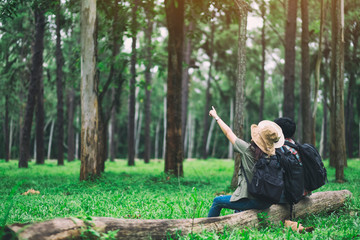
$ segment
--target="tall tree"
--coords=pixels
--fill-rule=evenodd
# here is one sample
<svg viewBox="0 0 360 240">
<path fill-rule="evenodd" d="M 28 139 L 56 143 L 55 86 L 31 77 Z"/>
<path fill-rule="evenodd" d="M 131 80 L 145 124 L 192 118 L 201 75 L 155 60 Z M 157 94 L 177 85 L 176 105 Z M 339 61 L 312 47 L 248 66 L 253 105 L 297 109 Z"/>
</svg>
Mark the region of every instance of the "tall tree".
<svg viewBox="0 0 360 240">
<path fill-rule="evenodd" d="M 25 117 L 22 129 L 20 144 L 20 149 L 19 168 L 28 168 L 28 161 L 30 157 L 30 147 L 31 129 L 35 106 L 37 97 L 40 90 L 40 79 L 42 79 L 43 61 L 44 41 L 45 21 L 45 17 L 44 10 L 39 7 L 41 6 L 34 5 L 35 25 L 35 30 L 34 43 L 32 49 L 32 61 L 30 83 L 29 87 L 26 107 L 25 112 Z M 40 132 L 41 128 L 38 129 Z"/>
<path fill-rule="evenodd" d="M 192 43 L 192 39 L 190 36 L 193 31 L 195 27 L 195 22 L 194 9 L 192 3 L 194 2 L 190 1 L 190 14 L 189 18 L 190 18 L 188 25 L 184 26 L 184 62 L 185 66 L 183 67 L 182 84 L 182 129 L 184 133 L 182 137 L 183 139 L 183 149 L 185 152 L 186 146 L 185 141 L 185 129 L 187 129 L 188 108 L 189 94 L 189 89 L 190 79 L 189 70 L 191 62 Z"/>
<path fill-rule="evenodd" d="M 73 161 L 75 158 L 75 131 L 74 124 L 75 104 L 75 91 L 73 87 L 72 87 L 68 90 L 67 97 L 67 113 L 68 117 L 67 130 L 67 143 L 68 149 L 67 153 L 69 162 Z"/>
<path fill-rule="evenodd" d="M 309 3 L 308 0 L 301 0 L 301 11 L 302 23 L 301 46 L 301 64 L 302 68 L 301 81 L 301 102 L 302 134 L 302 142 L 312 143 L 311 138 L 312 131 L 310 131 L 311 127 L 311 119 L 310 92 L 311 88 L 310 83 L 310 66 L 309 43 L 309 18 L 308 7 Z M 288 101 L 285 98 L 284 101 Z"/>
<path fill-rule="evenodd" d="M 168 43 L 168 65 L 167 88 L 167 121 L 166 142 L 165 165 L 165 172 L 169 174 L 173 174 L 177 176 L 183 176 L 183 151 L 181 121 L 181 115 L 182 105 L 181 101 L 182 83 L 182 72 L 183 68 L 182 64 L 183 58 L 183 43 L 184 35 L 183 37 L 184 19 L 184 0 L 165 0 L 165 6 L 167 25 L 169 34 Z"/>
<path fill-rule="evenodd" d="M 318 93 L 320 82 L 320 71 L 322 59 L 322 47 L 323 39 L 324 25 L 325 13 L 324 6 L 324 2 L 325 1 L 321 0 L 320 5 L 320 29 L 319 40 L 319 44 L 316 62 L 315 67 L 315 76 L 314 91 L 313 89 L 314 95 L 314 101 L 311 118 L 311 127 L 312 131 L 311 136 L 311 142 L 314 146 L 315 145 L 316 139 L 316 117 L 317 107 L 318 97 Z M 324 93 L 323 94 L 324 99 L 326 99 L 326 93 Z M 328 111 L 327 110 L 325 105 L 324 108 L 324 112 Z M 325 115 L 327 113 L 324 113 L 324 117 Z M 326 123 L 326 121 L 323 122 Z M 325 88 L 324 91 L 325 92 Z"/>
<path fill-rule="evenodd" d="M 98 81 L 98 77 L 96 73 L 97 51 L 96 17 L 96 0 L 83 0 L 81 3 L 81 153 L 80 160 L 81 158 L 80 180 L 84 180 L 98 176 L 100 176 L 101 172 L 99 165 L 99 161 L 101 158 L 101 153 L 99 147 L 99 119 L 100 117 L 97 91 Z"/>
<path fill-rule="evenodd" d="M 331 48 L 332 51 L 331 58 L 330 96 L 330 103 L 331 109 L 330 116 L 330 122 L 331 126 L 330 133 L 331 144 L 330 145 L 330 159 L 333 159 L 336 165 L 336 181 L 340 182 L 344 182 L 344 168 L 346 160 L 345 132 L 344 109 L 344 36 L 344 17 L 343 0 L 332 0 L 331 3 L 332 35 Z"/>
<path fill-rule="evenodd" d="M 244 98 L 246 67 L 246 57 L 247 21 L 248 12 L 250 8 L 246 2 L 242 0 L 234 0 L 238 6 L 239 10 L 239 21 L 238 44 L 238 60 L 237 58 L 238 70 L 236 84 L 235 107 L 234 132 L 237 137 L 242 138 L 244 130 L 244 111 L 245 105 Z M 235 156 L 233 178 L 232 176 L 231 187 L 234 188 L 238 185 L 238 174 L 240 166 L 241 159 L 241 155 L 236 152 Z"/>
<path fill-rule="evenodd" d="M 263 120 L 264 103 L 265 93 L 265 72 L 266 52 L 266 43 L 265 39 L 266 17 L 265 19 L 266 13 L 266 9 L 265 2 L 266 1 L 262 0 L 260 6 L 261 16 L 263 23 L 261 31 L 261 43 L 262 47 L 261 76 L 260 78 L 261 82 L 261 89 L 260 100 L 259 117 L 259 121 Z"/>
<path fill-rule="evenodd" d="M 145 30 L 146 52 L 146 63 L 145 76 L 146 86 L 145 93 L 146 91 L 145 108 L 145 142 L 144 163 L 150 163 L 151 143 L 151 134 L 150 130 L 151 122 L 151 84 L 152 78 L 151 74 L 152 62 L 152 44 L 153 22 L 154 14 L 153 10 L 154 8 L 154 4 L 153 0 L 148 0 L 145 6 L 145 10 L 147 25 Z"/>
<path fill-rule="evenodd" d="M 5 110 L 4 127 L 4 136 L 5 145 L 4 143 L 5 151 L 5 161 L 9 163 L 10 155 L 9 141 L 10 143 L 9 134 L 10 136 L 9 131 L 9 94 L 5 94 Z"/>
<path fill-rule="evenodd" d="M 354 117 L 355 117 L 354 108 L 356 92 L 356 83 L 357 73 L 359 73 L 359 58 L 358 54 L 360 34 L 360 20 L 358 15 L 353 16 L 345 13 L 346 16 L 350 15 L 347 20 L 345 31 L 345 70 L 348 74 L 348 82 L 346 104 L 345 110 L 346 130 L 346 143 L 347 151 L 349 158 L 354 158 L 353 151 L 354 140 L 357 138 L 354 135 L 355 124 Z M 353 3 L 347 6 L 348 12 L 351 9 L 356 9 L 357 6 Z M 358 7 L 360 4 L 358 3 Z"/>
<path fill-rule="evenodd" d="M 294 111 L 295 103 L 295 96 L 294 92 L 295 84 L 295 59 L 296 55 L 295 50 L 296 28 L 297 8 L 297 0 L 288 0 L 287 9 L 287 17 L 285 33 L 285 53 L 284 88 L 283 111 L 284 116 L 294 119 L 295 115 Z"/>
<path fill-rule="evenodd" d="M 138 0 L 134 0 L 132 8 L 131 32 L 132 36 L 132 42 L 131 65 L 130 69 L 131 75 L 129 86 L 129 102 L 128 125 L 128 165 L 131 166 L 135 165 L 135 101 L 136 101 L 135 97 L 136 69 L 136 65 L 137 57 L 136 53 L 137 29 L 137 16 Z"/>
<path fill-rule="evenodd" d="M 55 51 L 56 58 L 56 75 L 57 97 L 57 117 L 56 132 L 57 136 L 56 140 L 57 144 L 57 155 L 58 165 L 64 165 L 63 148 L 64 131 L 63 124 L 64 126 L 63 115 L 63 61 L 63 57 L 61 45 L 61 34 L 60 34 L 62 26 L 61 2 L 62 1 L 58 0 L 56 8 L 56 53 Z"/>
<path fill-rule="evenodd" d="M 209 58 L 210 65 L 209 68 L 208 76 L 206 84 L 205 105 L 203 119 L 203 126 L 202 147 L 202 157 L 203 159 L 207 159 L 208 152 L 207 150 L 207 146 L 209 130 L 209 114 L 208 114 L 210 107 L 211 95 L 210 91 L 211 87 L 213 62 L 214 62 L 214 38 L 215 28 L 214 19 L 212 19 L 210 25 L 211 23 L 210 30 L 210 37 L 208 45 L 209 46 L 205 49 Z M 215 13 L 216 12 L 213 12 L 212 17 L 214 17 Z"/>
</svg>

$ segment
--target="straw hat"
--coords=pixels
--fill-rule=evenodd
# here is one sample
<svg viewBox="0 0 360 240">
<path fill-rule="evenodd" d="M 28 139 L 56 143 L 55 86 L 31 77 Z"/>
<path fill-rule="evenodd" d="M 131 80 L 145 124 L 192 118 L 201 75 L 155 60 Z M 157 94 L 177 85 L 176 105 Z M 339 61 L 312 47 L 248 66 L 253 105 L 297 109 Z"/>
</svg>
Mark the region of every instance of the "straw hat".
<svg viewBox="0 0 360 240">
<path fill-rule="evenodd" d="M 275 123 L 271 121 L 267 120 L 262 120 L 258 125 L 254 124 L 251 125 L 251 135 L 252 139 L 261 150 L 265 153 L 269 155 L 274 155 L 275 153 L 275 148 L 279 148 L 283 146 L 285 139 L 284 141 L 284 136 L 281 128 Z"/>
</svg>

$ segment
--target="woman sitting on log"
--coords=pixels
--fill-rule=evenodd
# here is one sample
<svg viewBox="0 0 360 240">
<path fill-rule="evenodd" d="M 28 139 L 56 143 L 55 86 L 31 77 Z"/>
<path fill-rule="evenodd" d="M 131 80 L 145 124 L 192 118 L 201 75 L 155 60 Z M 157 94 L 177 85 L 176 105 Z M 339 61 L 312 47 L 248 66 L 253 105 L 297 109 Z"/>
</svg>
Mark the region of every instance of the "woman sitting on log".
<svg viewBox="0 0 360 240">
<path fill-rule="evenodd" d="M 241 153 L 241 163 L 246 175 L 244 175 L 242 170 L 239 167 L 238 180 L 238 185 L 235 191 L 232 195 L 223 195 L 214 198 L 213 203 L 208 213 L 208 217 L 214 217 L 219 216 L 222 208 L 232 209 L 238 212 L 250 209 L 265 209 L 270 207 L 271 203 L 253 197 L 248 191 L 248 187 L 246 179 L 251 182 L 253 175 L 254 166 L 257 160 L 264 154 L 268 156 L 275 155 L 275 148 L 281 147 L 284 143 L 284 137 L 281 128 L 276 123 L 267 120 L 261 121 L 258 125 L 254 124 L 251 127 L 251 135 L 252 139 L 250 143 L 248 143 L 236 136 L 227 124 L 220 119 L 214 107 L 211 108 L 213 109 L 209 111 L 209 115 L 213 117 L 217 122 L 224 134 L 234 146 L 234 151 Z"/>
</svg>

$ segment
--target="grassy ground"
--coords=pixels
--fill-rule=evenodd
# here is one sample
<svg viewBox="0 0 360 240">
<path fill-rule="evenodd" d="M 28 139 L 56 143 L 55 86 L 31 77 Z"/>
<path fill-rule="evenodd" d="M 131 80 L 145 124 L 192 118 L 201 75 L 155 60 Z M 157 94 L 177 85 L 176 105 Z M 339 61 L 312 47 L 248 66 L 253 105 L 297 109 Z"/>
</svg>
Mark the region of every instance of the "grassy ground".
<svg viewBox="0 0 360 240">
<path fill-rule="evenodd" d="M 167 178 L 163 173 L 163 162 L 152 162 L 146 166 L 143 162 L 137 161 L 135 167 L 128 167 L 126 161 L 106 162 L 106 170 L 101 179 L 94 182 L 79 182 L 79 173 L 80 165 L 79 161 L 68 163 L 64 166 L 58 167 L 55 162 L 49 161 L 43 166 L 30 163 L 28 169 L 17 169 L 17 161 L 4 162 L 0 159 L 0 225 L 41 221 L 54 218 L 73 216 L 77 217 L 98 216 L 124 218 L 157 219 L 173 219 L 206 217 L 213 199 L 217 195 L 231 192 L 229 187 L 233 169 L 233 162 L 224 160 L 201 160 L 184 162 L 184 178 Z M 360 160 L 349 160 L 345 173 L 347 183 L 339 184 L 334 182 L 335 169 L 328 168 L 328 184 L 319 189 L 319 191 L 348 189 L 352 192 L 354 197 L 342 208 L 332 213 L 326 213 L 297 220 L 306 226 L 315 226 L 315 231 L 310 234 L 298 234 L 277 226 L 269 226 L 258 229 L 252 229 L 232 231 L 226 231 L 220 234 L 208 232 L 199 235 L 180 237 L 182 239 L 360 239 Z M 29 189 L 35 189 L 41 193 L 36 195 L 21 195 Z M 222 215 L 233 213 L 233 211 L 223 209 Z"/>
</svg>

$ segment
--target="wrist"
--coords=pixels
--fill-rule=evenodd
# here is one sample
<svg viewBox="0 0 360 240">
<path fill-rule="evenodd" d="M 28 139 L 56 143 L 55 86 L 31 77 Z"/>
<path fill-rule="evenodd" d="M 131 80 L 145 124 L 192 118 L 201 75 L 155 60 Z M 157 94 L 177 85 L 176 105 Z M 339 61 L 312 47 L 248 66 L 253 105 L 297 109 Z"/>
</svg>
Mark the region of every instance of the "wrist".
<svg viewBox="0 0 360 240">
<path fill-rule="evenodd" d="M 217 121 L 220 119 L 219 115 L 218 117 L 217 115 L 214 119 Z"/>
</svg>

